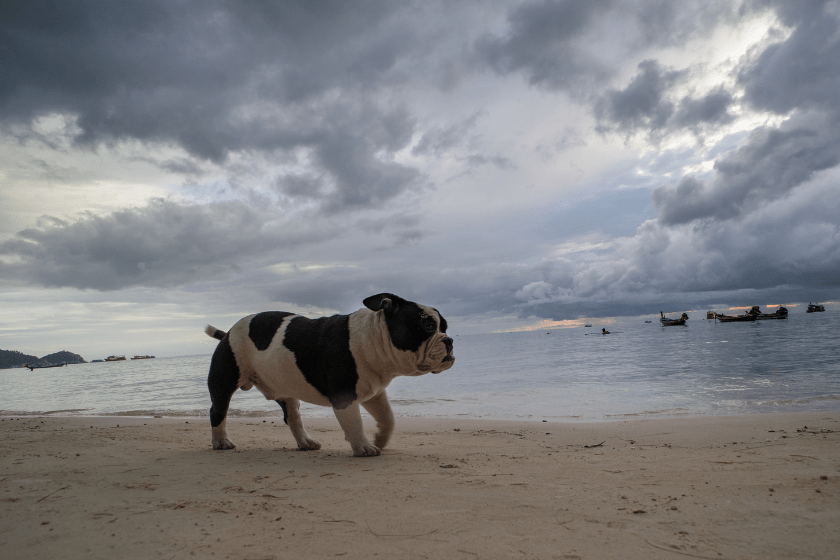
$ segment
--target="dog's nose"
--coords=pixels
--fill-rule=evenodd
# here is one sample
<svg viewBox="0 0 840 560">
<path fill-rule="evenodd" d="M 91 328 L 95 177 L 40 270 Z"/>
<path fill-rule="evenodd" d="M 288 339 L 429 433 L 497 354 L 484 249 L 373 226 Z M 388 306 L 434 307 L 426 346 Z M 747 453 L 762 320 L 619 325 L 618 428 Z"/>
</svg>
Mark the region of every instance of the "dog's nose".
<svg viewBox="0 0 840 560">
<path fill-rule="evenodd" d="M 445 337 L 442 341 L 445 346 L 446 349 L 448 354 L 451 354 L 453 350 L 453 339 L 449 337 Z"/>
</svg>

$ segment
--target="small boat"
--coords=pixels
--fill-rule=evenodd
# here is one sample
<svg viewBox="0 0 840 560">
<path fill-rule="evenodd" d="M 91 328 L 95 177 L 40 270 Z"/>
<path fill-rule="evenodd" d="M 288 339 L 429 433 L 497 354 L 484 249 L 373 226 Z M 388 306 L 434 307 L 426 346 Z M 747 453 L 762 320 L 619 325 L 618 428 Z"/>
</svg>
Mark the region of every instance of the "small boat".
<svg viewBox="0 0 840 560">
<path fill-rule="evenodd" d="M 706 318 L 708 320 L 714 320 L 716 313 L 712 311 L 707 311 Z"/>
<path fill-rule="evenodd" d="M 149 355 L 145 355 L 141 356 L 139 355 L 135 355 L 135 356 L 131 358 L 131 360 L 146 359 L 150 359 L 155 358 L 155 356 Z"/>
<path fill-rule="evenodd" d="M 685 323 L 689 318 L 687 314 L 683 313 L 679 319 L 670 319 L 664 316 L 663 312 L 660 312 L 661 317 L 660 322 L 662 326 L 680 326 L 685 325 Z"/>
<path fill-rule="evenodd" d="M 716 314 L 716 320 L 720 322 L 750 322 L 756 320 L 756 316 L 747 314 L 745 315 L 732 316 L 728 316 L 723 314 Z"/>
<path fill-rule="evenodd" d="M 105 359 L 106 362 L 111 362 L 127 360 L 126 359 L 124 355 L 118 356 L 113 355 L 106 358 Z"/>
<path fill-rule="evenodd" d="M 584 327 L 592 327 L 592 325 L 590 324 L 585 324 Z"/>
<path fill-rule="evenodd" d="M 29 371 L 34 371 L 34 369 L 41 369 L 61 367 L 64 367 L 68 364 L 64 363 L 59 364 L 39 365 L 31 365 L 27 364 L 23 366 L 31 370 Z"/>
<path fill-rule="evenodd" d="M 102 359 L 94 359 L 93 361 L 92 359 L 90 363 L 102 363 L 105 361 Z"/>
<path fill-rule="evenodd" d="M 807 307 L 806 313 L 820 312 L 824 312 L 825 310 L 824 306 L 816 304 L 811 304 L 809 301 L 808 309 Z"/>
<path fill-rule="evenodd" d="M 650 320 L 645 320 L 644 323 L 652 323 L 652 321 Z"/>
<path fill-rule="evenodd" d="M 785 307 L 781 306 L 779 308 L 776 312 L 772 313 L 761 313 L 759 306 L 753 306 L 750 311 L 747 312 L 747 315 L 754 315 L 757 321 L 759 320 L 787 319 L 788 311 Z"/>
</svg>

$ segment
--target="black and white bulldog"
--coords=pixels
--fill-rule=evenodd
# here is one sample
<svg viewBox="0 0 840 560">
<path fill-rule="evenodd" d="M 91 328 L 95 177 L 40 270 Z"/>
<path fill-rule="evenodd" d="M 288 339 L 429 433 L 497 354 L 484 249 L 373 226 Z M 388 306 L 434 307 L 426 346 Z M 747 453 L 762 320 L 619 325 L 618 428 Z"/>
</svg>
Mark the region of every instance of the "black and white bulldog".
<svg viewBox="0 0 840 560">
<path fill-rule="evenodd" d="M 386 445 L 394 427 L 394 416 L 385 390 L 396 376 L 418 376 L 429 372 L 440 373 L 454 365 L 453 340 L 446 335 L 447 323 L 436 309 L 405 300 L 393 294 L 383 293 L 365 299 L 363 308 L 351 314 L 313 319 L 286 312 L 264 312 L 242 318 L 226 333 L 208 325 L 204 332 L 220 340 L 212 359 L 207 381 L 212 403 L 210 411 L 213 448 L 222 450 L 235 448 L 226 431 L 226 416 L 232 395 L 237 389 L 248 390 L 255 385 L 269 400 L 274 400 L 282 407 L 284 418 L 301 450 L 319 449 L 322 445 L 309 435 L 303 425 L 299 410 L 300 400 L 323 406 L 331 406 L 356 456 L 375 456 Z M 375 420 L 378 429 L 372 445 L 364 435 L 360 410 L 361 404 Z"/>
</svg>

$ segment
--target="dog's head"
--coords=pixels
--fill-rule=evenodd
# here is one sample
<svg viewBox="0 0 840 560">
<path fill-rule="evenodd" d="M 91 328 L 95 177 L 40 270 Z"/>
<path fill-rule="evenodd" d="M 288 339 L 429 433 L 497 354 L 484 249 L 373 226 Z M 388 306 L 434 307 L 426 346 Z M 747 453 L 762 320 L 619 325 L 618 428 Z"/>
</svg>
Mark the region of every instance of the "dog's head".
<svg viewBox="0 0 840 560">
<path fill-rule="evenodd" d="M 408 301 L 393 294 L 383 293 L 366 298 L 363 303 L 369 309 L 376 312 L 382 312 L 389 332 L 392 344 L 396 349 L 412 353 L 414 357 L 414 364 L 417 371 L 415 375 L 431 372 L 436 374 L 448 369 L 454 364 L 453 341 L 446 333 L 447 323 L 441 314 L 434 308 Z"/>
</svg>

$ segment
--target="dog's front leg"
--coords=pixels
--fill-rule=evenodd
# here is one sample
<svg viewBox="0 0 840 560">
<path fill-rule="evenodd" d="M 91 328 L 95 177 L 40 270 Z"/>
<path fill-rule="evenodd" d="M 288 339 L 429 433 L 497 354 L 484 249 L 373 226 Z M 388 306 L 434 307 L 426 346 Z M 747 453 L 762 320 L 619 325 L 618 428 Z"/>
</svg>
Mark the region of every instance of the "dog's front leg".
<svg viewBox="0 0 840 560">
<path fill-rule="evenodd" d="M 342 409 L 333 408 L 335 415 L 345 434 L 345 440 L 349 442 L 353 450 L 354 456 L 375 456 L 380 455 L 380 449 L 369 442 L 364 433 L 359 404 L 358 402 L 354 402 Z"/>
<path fill-rule="evenodd" d="M 282 407 L 284 414 L 284 421 L 289 427 L 293 435 L 300 450 L 316 450 L 321 448 L 321 443 L 311 437 L 305 429 L 299 409 L 300 403 L 299 399 L 287 398 L 283 398 L 276 401 Z"/>
<path fill-rule="evenodd" d="M 367 401 L 363 402 L 362 405 L 367 411 L 376 420 L 378 429 L 374 439 L 374 445 L 381 449 L 385 447 L 394 429 L 395 423 L 395 418 L 392 410 L 385 390 L 383 389 L 380 393 Z"/>
</svg>

